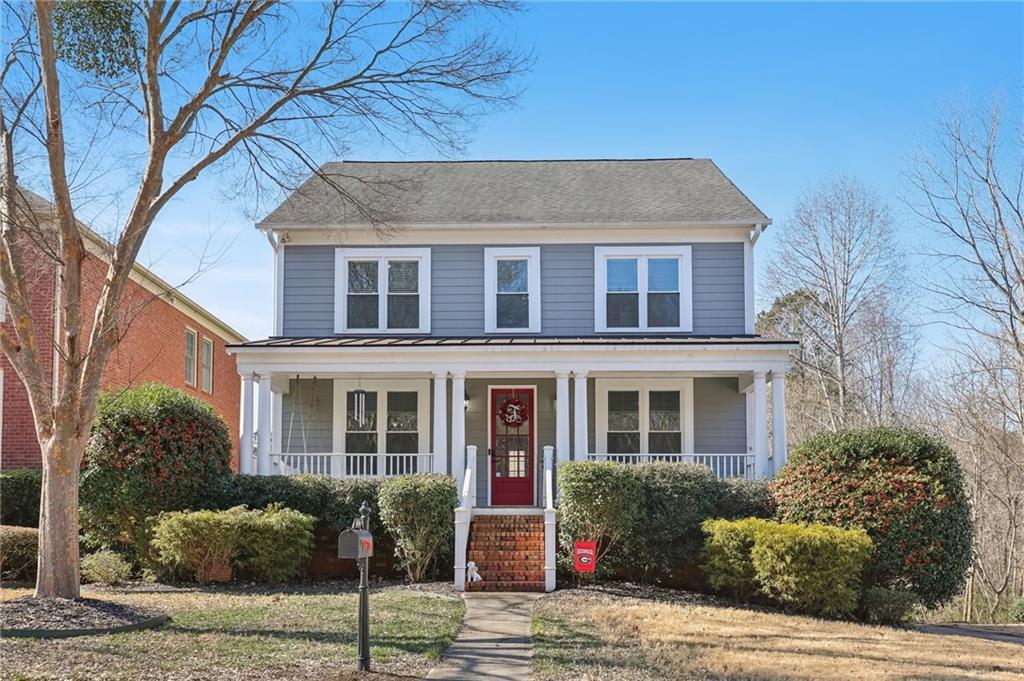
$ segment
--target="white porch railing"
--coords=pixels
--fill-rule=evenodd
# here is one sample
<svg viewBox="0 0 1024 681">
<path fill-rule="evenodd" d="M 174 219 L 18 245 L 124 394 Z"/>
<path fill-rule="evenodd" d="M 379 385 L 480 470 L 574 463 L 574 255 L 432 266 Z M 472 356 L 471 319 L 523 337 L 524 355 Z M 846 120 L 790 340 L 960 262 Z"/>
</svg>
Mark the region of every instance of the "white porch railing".
<svg viewBox="0 0 1024 681">
<path fill-rule="evenodd" d="M 461 493 L 460 506 L 455 509 L 455 544 L 454 587 L 456 591 L 465 591 L 466 567 L 468 551 L 469 532 L 476 500 L 476 471 L 477 447 L 469 444 L 466 448 L 466 459 L 467 463 Z"/>
<path fill-rule="evenodd" d="M 587 455 L 588 460 L 609 461 L 632 464 L 660 462 L 697 464 L 706 466 L 711 469 L 717 478 L 754 478 L 754 454 L 678 454 L 674 453 L 666 454 L 653 453 L 643 454 L 603 454 L 591 453 Z"/>
<path fill-rule="evenodd" d="M 322 475 L 334 477 L 388 477 L 408 474 L 433 472 L 434 458 L 433 453 L 398 454 L 301 453 L 280 453 L 272 455 L 271 460 L 273 472 L 282 475 Z"/>
</svg>

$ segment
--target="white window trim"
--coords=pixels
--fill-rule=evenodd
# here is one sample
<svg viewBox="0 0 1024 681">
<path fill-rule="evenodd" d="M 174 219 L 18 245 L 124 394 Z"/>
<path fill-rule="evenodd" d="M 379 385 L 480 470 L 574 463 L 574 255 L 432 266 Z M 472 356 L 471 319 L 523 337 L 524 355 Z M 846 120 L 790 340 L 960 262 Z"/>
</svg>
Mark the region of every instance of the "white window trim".
<svg viewBox="0 0 1024 681">
<path fill-rule="evenodd" d="M 485 248 L 484 278 L 485 298 L 485 333 L 539 333 L 541 329 L 541 258 L 539 247 L 505 247 L 501 248 Z M 528 263 L 528 281 L 529 325 L 524 328 L 498 328 L 496 319 L 497 297 L 497 261 L 502 260 L 521 260 L 526 259 Z"/>
<path fill-rule="evenodd" d="M 187 339 L 190 335 L 194 340 L 193 344 L 192 371 L 192 382 L 189 381 L 186 374 L 184 381 L 185 385 L 194 388 L 198 386 L 199 378 L 199 335 L 197 331 L 190 327 L 186 327 L 186 340 L 184 362 L 187 369 L 189 359 L 187 353 Z"/>
<path fill-rule="evenodd" d="M 355 248 L 337 248 L 335 260 L 335 288 L 334 323 L 335 333 L 377 333 L 400 334 L 421 334 L 430 333 L 430 312 L 431 250 L 427 248 L 395 248 L 377 249 Z M 420 327 L 413 329 L 387 329 L 387 270 L 383 265 L 389 260 L 415 260 L 419 262 L 418 274 L 419 315 Z M 347 328 L 347 261 L 378 260 L 378 326 L 374 328 Z"/>
<path fill-rule="evenodd" d="M 682 454 L 694 454 L 694 404 L 693 400 L 694 380 L 691 376 L 684 378 L 595 378 L 595 426 L 597 453 L 607 454 L 608 424 L 608 391 L 639 391 L 640 445 L 640 454 L 658 454 L 664 452 L 649 452 L 649 391 L 681 391 L 680 399 L 682 442 Z"/>
<path fill-rule="evenodd" d="M 692 332 L 692 246 L 640 246 L 623 247 L 595 247 L 594 254 L 595 286 L 595 331 L 632 333 L 645 332 Z M 647 322 L 647 258 L 663 258 L 672 256 L 679 258 L 680 325 L 676 327 L 648 327 Z M 637 274 L 638 284 L 639 327 L 608 327 L 606 316 L 607 277 L 607 259 L 634 258 L 638 259 Z"/>
<path fill-rule="evenodd" d="M 202 336 L 198 353 L 198 365 L 199 369 L 197 381 L 201 391 L 205 392 L 212 395 L 214 391 L 214 369 L 216 345 L 212 339 L 206 336 Z M 208 344 L 210 348 L 210 362 L 209 367 L 210 379 L 208 388 L 203 386 L 204 379 L 203 370 L 203 348 Z"/>
<path fill-rule="evenodd" d="M 417 392 L 418 454 L 430 454 L 432 434 L 430 380 L 412 379 L 395 379 L 365 380 L 335 379 L 333 385 L 333 452 L 338 453 L 345 453 L 345 438 L 347 431 L 347 393 L 361 388 L 369 392 L 378 392 L 377 455 L 386 455 L 387 414 L 387 392 Z"/>
</svg>

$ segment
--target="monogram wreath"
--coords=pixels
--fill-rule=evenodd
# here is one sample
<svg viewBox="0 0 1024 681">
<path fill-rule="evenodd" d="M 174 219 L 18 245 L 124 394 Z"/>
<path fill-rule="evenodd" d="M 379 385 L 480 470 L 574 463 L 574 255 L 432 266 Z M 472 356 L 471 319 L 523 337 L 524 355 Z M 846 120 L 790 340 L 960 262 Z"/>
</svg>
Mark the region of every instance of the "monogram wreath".
<svg viewBox="0 0 1024 681">
<path fill-rule="evenodd" d="M 506 400 L 500 405 L 497 415 L 507 426 L 516 426 L 521 425 L 527 421 L 529 417 L 529 412 L 527 403 L 523 400 L 517 397 L 513 397 Z"/>
</svg>

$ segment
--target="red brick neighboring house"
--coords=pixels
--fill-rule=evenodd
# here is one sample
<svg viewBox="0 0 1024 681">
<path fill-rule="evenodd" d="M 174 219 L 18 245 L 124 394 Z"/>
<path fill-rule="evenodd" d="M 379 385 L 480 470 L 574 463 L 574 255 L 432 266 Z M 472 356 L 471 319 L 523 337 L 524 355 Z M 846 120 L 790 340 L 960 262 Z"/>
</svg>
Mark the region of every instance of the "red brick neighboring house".
<svg viewBox="0 0 1024 681">
<path fill-rule="evenodd" d="M 146 268 L 136 264 L 122 302 L 122 339 L 111 355 L 104 372 L 103 390 L 111 390 L 154 381 L 181 389 L 210 403 L 226 423 L 232 436 L 239 432 L 240 384 L 235 357 L 225 352 L 225 344 L 244 342 L 245 338 L 194 301 Z M 41 458 L 26 390 L 5 356 L 0 356 L 0 469 L 41 467 Z M 31 279 L 32 307 L 41 335 L 51 340 L 59 317 L 58 266 L 36 267 Z M 89 254 L 83 266 L 84 315 L 91 320 L 107 270 L 109 243 L 97 234 L 83 227 Z M 61 375 L 62 367 L 51 343 L 39 343 L 43 360 L 50 369 L 51 380 Z M 2 295 L 0 291 L 0 323 L 10 324 Z M 234 441 L 232 467 L 237 470 L 238 447 L 236 437 Z M 51 261 L 40 253 L 40 263 Z"/>
</svg>

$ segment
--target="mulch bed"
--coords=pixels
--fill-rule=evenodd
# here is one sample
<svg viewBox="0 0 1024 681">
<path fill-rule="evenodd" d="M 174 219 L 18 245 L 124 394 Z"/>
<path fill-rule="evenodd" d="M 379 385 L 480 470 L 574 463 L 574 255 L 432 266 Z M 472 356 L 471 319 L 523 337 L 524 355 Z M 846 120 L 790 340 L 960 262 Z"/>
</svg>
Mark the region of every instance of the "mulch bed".
<svg viewBox="0 0 1024 681">
<path fill-rule="evenodd" d="M 109 601 L 87 598 L 68 599 L 62 598 L 42 598 L 22 597 L 0 603 L 0 625 L 4 629 L 73 630 L 109 628 L 137 624 L 153 618 L 162 613 L 133 607 Z"/>
</svg>

